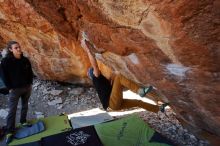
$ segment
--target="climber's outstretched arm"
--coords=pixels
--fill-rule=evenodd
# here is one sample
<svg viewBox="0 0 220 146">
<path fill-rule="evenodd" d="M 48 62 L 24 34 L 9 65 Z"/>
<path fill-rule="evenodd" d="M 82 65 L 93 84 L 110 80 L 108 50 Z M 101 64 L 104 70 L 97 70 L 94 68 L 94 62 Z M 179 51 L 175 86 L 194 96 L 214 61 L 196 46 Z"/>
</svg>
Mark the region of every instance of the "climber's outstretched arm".
<svg viewBox="0 0 220 146">
<path fill-rule="evenodd" d="M 96 59 L 95 58 L 95 54 L 90 50 L 94 50 L 93 45 L 89 42 L 86 40 L 85 39 L 85 44 L 84 49 L 85 49 L 87 53 L 91 64 L 93 68 L 93 73 L 97 78 L 100 74 L 100 72 Z"/>
</svg>

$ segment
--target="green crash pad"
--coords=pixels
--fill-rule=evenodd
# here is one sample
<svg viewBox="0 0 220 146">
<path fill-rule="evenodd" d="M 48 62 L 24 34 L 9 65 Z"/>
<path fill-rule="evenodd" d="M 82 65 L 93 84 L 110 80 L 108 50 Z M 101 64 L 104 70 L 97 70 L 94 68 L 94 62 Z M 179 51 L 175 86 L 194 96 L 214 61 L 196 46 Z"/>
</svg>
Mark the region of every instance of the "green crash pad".
<svg viewBox="0 0 220 146">
<path fill-rule="evenodd" d="M 168 146 L 170 145 L 166 144 L 158 142 L 150 142 L 151 138 L 155 135 L 155 131 L 151 128 L 142 120 L 136 115 L 133 115 L 128 117 L 117 120 L 111 122 L 99 124 L 95 126 L 96 131 L 100 139 L 105 146 Z"/>
<path fill-rule="evenodd" d="M 32 136 L 21 139 L 13 139 L 13 141 L 8 145 L 10 146 L 23 144 L 33 142 L 38 141 L 43 137 L 44 137 L 60 133 L 68 130 L 72 128 L 69 123 L 68 117 L 64 115 L 62 116 L 53 116 L 45 118 L 38 119 L 41 120 L 44 122 L 46 130 L 40 133 L 33 135 Z M 35 123 L 36 121 L 37 120 L 33 121 L 30 123 Z"/>
</svg>

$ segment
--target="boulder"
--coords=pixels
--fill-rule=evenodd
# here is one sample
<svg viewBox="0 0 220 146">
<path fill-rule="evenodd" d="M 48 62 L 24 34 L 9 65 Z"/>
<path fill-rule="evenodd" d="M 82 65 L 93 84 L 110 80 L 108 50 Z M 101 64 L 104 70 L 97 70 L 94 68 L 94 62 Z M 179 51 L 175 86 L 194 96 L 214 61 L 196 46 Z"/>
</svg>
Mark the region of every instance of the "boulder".
<svg viewBox="0 0 220 146">
<path fill-rule="evenodd" d="M 196 132 L 205 131 L 210 134 L 215 136 L 220 137 L 220 109 L 219 105 L 220 101 L 220 48 L 220 2 L 217 0 L 188 0 L 174 1 L 170 0 L 156 1 L 150 0 L 106 1 L 86 0 L 64 1 L 16 0 L 18 1 L 6 0 L 0 0 L 0 46 L 3 46 L 9 40 L 14 39 L 20 42 L 24 52 L 31 60 L 36 75 L 41 78 L 69 82 L 89 83 L 86 77 L 86 71 L 90 64 L 86 54 L 81 45 L 86 40 L 93 44 L 95 49 L 97 58 L 101 64 L 119 72 L 125 76 L 141 85 L 152 85 L 160 91 L 163 95 L 162 101 L 169 101 L 173 109 L 181 120 L 185 123 L 190 126 L 189 130 Z M 103 66 L 101 71 L 105 71 Z"/>
</svg>

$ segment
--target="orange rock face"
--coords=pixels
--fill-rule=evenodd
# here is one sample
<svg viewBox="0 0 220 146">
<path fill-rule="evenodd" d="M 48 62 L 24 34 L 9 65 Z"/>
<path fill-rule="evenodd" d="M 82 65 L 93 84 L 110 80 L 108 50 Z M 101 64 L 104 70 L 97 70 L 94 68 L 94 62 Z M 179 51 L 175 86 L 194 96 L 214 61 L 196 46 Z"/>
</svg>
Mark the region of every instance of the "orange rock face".
<svg viewBox="0 0 220 146">
<path fill-rule="evenodd" d="M 6 0 L 1 0 L 0 3 L 0 46 L 4 48 L 4 46 L 8 40 L 17 40 L 21 44 L 24 54 L 28 56 L 30 59 L 36 75 L 43 79 L 57 80 L 60 81 L 83 83 L 87 83 L 89 81 L 86 77 L 86 70 L 89 65 L 87 57 L 79 44 L 76 43 L 76 38 L 73 34 L 73 31 L 68 28 L 63 27 L 64 23 L 60 23 L 60 26 L 57 28 L 68 30 L 69 34 L 65 36 L 57 31 L 56 30 L 52 23 L 48 22 L 48 20 L 35 10 L 30 4 L 23 0 L 14 1 Z M 51 14 L 50 17 L 56 18 Z"/>
<path fill-rule="evenodd" d="M 167 97 L 160 100 L 165 101 L 169 101 L 177 116 L 196 129 L 195 131 L 203 130 L 207 131 L 216 136 L 220 136 L 220 64 L 220 2 L 216 0 L 193 1 L 189 0 L 174 1 L 170 0 L 139 0 L 117 1 L 76 0 L 72 1 L 62 0 L 46 1 L 34 0 L 0 0 L 0 46 L 10 39 L 15 39 L 19 41 L 23 47 L 25 52 L 30 58 L 33 64 L 35 72 L 40 78 L 72 82 L 88 82 L 85 78 L 87 69 L 89 65 L 87 57 L 81 46 L 81 42 L 85 39 L 89 40 L 101 54 L 97 54 L 97 58 L 106 65 L 142 85 L 152 84 Z"/>
</svg>

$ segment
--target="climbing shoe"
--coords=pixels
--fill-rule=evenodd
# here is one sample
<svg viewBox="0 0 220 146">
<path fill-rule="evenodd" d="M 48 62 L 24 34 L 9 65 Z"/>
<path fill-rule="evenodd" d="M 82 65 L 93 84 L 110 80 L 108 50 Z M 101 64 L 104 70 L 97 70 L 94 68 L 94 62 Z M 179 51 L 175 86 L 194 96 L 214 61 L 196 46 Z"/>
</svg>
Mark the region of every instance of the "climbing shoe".
<svg viewBox="0 0 220 146">
<path fill-rule="evenodd" d="M 27 122 L 26 122 L 21 124 L 23 128 L 24 127 L 31 127 L 33 125 Z"/>
<path fill-rule="evenodd" d="M 153 86 L 148 86 L 150 87 L 142 87 L 138 89 L 138 92 L 139 96 L 144 97 L 145 95 L 153 90 Z"/>
<path fill-rule="evenodd" d="M 25 123 L 19 123 L 17 126 L 17 128 L 30 127 L 33 125 L 27 122 L 23 122 Z"/>
<path fill-rule="evenodd" d="M 13 133 L 8 133 L 6 136 L 6 144 L 9 144 L 13 139 Z"/>
<path fill-rule="evenodd" d="M 170 104 L 168 103 L 163 103 L 160 107 L 159 105 L 159 109 L 163 114 L 165 112 L 165 108 Z"/>
</svg>

